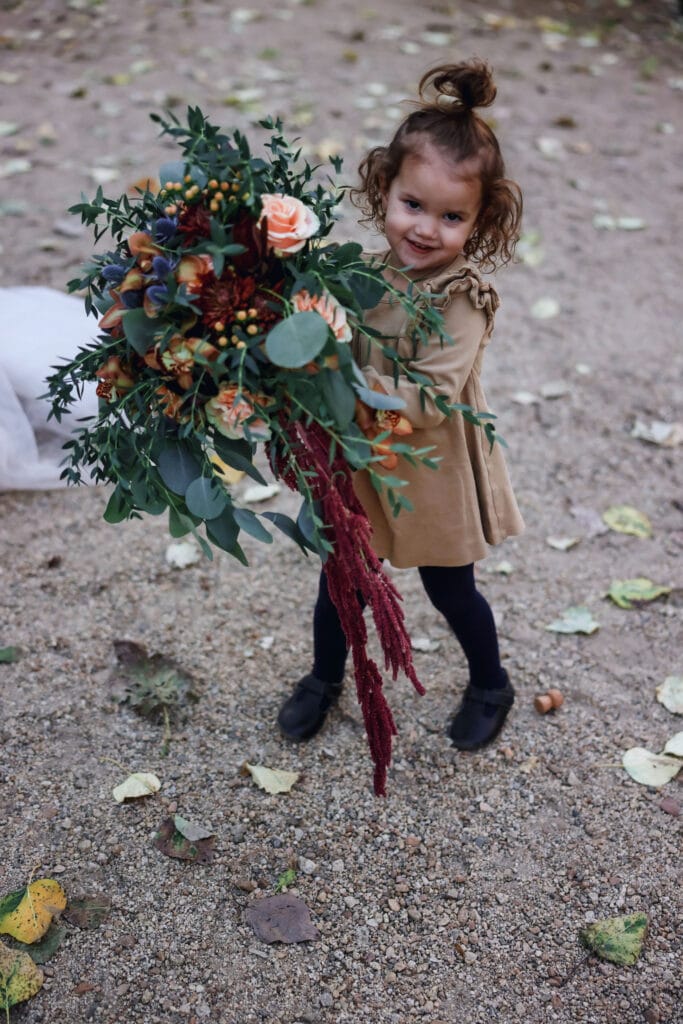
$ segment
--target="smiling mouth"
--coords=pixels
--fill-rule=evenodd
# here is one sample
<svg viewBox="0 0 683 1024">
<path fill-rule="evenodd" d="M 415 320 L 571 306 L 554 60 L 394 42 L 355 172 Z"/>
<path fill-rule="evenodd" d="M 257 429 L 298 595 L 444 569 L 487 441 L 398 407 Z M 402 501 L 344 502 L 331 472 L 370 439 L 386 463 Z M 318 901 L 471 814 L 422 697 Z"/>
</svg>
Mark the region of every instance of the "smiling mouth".
<svg viewBox="0 0 683 1024">
<path fill-rule="evenodd" d="M 427 253 L 433 251 L 433 247 L 427 246 L 409 239 L 408 238 L 409 245 L 413 248 L 422 253 Z"/>
</svg>

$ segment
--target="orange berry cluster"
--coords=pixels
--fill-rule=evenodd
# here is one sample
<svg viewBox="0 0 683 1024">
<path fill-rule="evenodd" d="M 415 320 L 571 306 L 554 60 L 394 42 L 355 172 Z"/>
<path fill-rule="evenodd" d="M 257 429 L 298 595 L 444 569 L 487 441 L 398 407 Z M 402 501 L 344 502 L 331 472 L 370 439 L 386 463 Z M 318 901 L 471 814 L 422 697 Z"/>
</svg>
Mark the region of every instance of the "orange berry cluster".
<svg viewBox="0 0 683 1024">
<path fill-rule="evenodd" d="M 258 310 L 253 307 L 246 310 L 240 310 L 235 313 L 235 319 L 239 323 L 241 328 L 250 336 L 254 336 L 259 333 L 258 316 Z M 225 347 L 229 341 L 238 348 L 242 348 L 246 347 L 246 342 L 237 333 L 233 332 L 229 339 L 225 333 L 226 326 L 224 322 L 220 321 L 216 321 L 213 326 L 219 336 L 217 342 L 221 347 Z"/>
<path fill-rule="evenodd" d="M 199 195 L 207 199 L 210 211 L 217 213 L 227 198 L 231 198 L 246 201 L 250 198 L 250 193 L 246 191 L 239 195 L 241 174 L 238 170 L 234 176 L 236 180 L 232 181 L 213 179 L 207 182 L 207 187 L 202 188 L 194 182 L 190 174 L 185 175 L 183 181 L 166 181 L 160 191 L 160 195 L 167 195 L 173 201 L 165 207 L 165 212 L 169 217 L 178 212 L 178 201 L 190 202 Z"/>
</svg>

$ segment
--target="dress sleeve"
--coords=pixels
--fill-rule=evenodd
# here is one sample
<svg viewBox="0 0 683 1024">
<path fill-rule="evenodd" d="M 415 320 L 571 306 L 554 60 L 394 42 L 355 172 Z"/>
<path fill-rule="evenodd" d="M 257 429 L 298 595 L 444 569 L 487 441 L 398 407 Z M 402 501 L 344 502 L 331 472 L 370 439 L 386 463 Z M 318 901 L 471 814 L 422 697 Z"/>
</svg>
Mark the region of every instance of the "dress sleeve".
<svg viewBox="0 0 683 1024">
<path fill-rule="evenodd" d="M 493 318 L 497 297 L 491 289 L 480 290 L 478 281 L 467 278 L 453 282 L 440 299 L 433 302 L 437 308 L 441 307 L 445 331 L 453 339 L 453 343 L 441 342 L 438 336 L 433 336 L 428 342 L 420 344 L 415 357 L 405 365 L 432 380 L 434 393 L 445 397 L 450 403 L 458 401 L 480 350 L 488 341 L 493 325 Z M 396 385 L 392 374 L 384 375 L 372 366 L 364 366 L 363 371 L 371 388 L 377 382 L 389 394 L 397 394 L 406 403 L 401 412 L 416 429 L 432 428 L 440 424 L 446 417 L 429 397 L 422 399 L 420 386 L 401 375 Z"/>
</svg>

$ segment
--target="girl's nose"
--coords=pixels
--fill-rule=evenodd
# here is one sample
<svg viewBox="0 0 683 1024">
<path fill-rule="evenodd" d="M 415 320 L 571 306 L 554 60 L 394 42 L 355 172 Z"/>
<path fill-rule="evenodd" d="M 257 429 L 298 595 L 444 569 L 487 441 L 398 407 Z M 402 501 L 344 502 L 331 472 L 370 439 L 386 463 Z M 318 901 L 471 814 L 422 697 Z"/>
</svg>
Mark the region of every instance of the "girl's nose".
<svg viewBox="0 0 683 1024">
<path fill-rule="evenodd" d="M 416 228 L 416 234 L 426 239 L 429 238 L 434 238 L 436 233 L 436 225 L 434 220 L 432 217 L 424 216 L 419 218 Z"/>
</svg>

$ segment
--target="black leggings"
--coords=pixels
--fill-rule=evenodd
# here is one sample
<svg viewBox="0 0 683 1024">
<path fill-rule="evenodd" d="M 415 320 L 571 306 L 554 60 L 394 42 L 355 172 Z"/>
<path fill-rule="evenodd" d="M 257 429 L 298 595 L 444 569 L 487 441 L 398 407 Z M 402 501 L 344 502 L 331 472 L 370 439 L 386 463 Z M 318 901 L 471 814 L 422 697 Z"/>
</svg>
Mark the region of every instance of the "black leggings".
<svg viewBox="0 0 683 1024">
<path fill-rule="evenodd" d="M 461 645 L 468 662 L 471 685 L 482 688 L 504 686 L 495 622 L 488 602 L 476 588 L 473 564 L 456 567 L 419 567 L 420 578 L 432 604 L 445 618 Z M 343 680 L 347 651 L 346 639 L 335 607 L 329 595 L 326 574 L 322 570 L 314 616 L 314 656 L 313 675 L 326 682 L 339 683 Z"/>
</svg>

